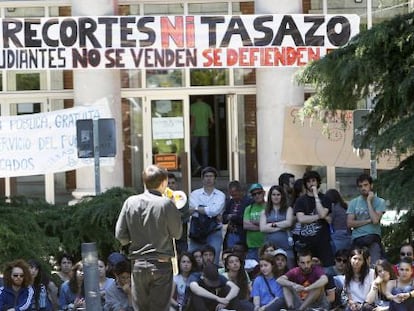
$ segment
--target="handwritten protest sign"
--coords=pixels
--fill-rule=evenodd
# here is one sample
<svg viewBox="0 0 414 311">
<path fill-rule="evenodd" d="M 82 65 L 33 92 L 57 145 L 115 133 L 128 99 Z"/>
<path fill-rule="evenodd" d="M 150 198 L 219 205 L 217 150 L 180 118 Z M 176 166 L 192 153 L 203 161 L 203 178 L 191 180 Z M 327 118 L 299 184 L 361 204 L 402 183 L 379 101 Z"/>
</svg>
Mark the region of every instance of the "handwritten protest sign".
<svg viewBox="0 0 414 311">
<path fill-rule="evenodd" d="M 86 166 L 93 165 L 93 159 L 77 159 L 76 119 L 95 119 L 109 117 L 110 113 L 108 105 L 106 100 L 101 100 L 90 106 L 80 106 L 73 108 L 50 112 L 0 118 L 0 177 L 10 177 L 36 175 L 57 172 L 61 172 Z M 109 164 L 112 160 L 106 159 L 101 165 Z"/>
</svg>

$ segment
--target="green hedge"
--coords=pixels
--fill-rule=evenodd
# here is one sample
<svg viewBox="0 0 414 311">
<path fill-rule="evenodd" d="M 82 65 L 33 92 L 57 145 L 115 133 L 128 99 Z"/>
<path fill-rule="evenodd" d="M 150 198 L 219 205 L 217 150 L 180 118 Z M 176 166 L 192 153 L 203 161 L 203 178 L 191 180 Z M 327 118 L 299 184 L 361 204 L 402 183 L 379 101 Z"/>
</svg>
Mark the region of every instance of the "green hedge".
<svg viewBox="0 0 414 311">
<path fill-rule="evenodd" d="M 86 198 L 80 203 L 74 206 L 60 205 L 52 205 L 40 200 L 33 200 L 23 197 L 14 197 L 9 204 L 4 198 L 0 199 L 0 264 L 19 258 L 29 259 L 34 258 L 42 260 L 46 263 L 50 262 L 51 257 L 56 257 L 62 252 L 67 252 L 73 254 L 77 260 L 81 258 L 81 243 L 96 242 L 100 258 L 106 259 L 110 252 L 119 250 L 120 245 L 114 237 L 114 230 L 116 221 L 124 200 L 135 193 L 133 189 L 113 188 L 95 197 Z"/>
</svg>

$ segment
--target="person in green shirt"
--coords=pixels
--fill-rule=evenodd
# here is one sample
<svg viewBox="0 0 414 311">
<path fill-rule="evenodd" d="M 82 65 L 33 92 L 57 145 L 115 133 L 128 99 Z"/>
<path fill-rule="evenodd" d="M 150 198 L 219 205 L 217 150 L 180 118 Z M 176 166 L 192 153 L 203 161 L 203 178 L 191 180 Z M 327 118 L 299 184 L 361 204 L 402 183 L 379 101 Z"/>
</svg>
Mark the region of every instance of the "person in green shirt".
<svg viewBox="0 0 414 311">
<path fill-rule="evenodd" d="M 213 113 L 210 105 L 203 101 L 201 97 L 197 97 L 196 101 L 190 105 L 190 109 L 191 123 L 190 121 L 191 133 L 191 160 L 193 171 L 193 175 L 198 174 L 201 170 L 202 167 L 207 167 L 209 164 L 209 129 L 214 123 Z M 201 163 L 198 159 L 196 151 L 199 146 L 201 150 Z"/>
<path fill-rule="evenodd" d="M 246 233 L 246 242 L 248 247 L 248 251 L 247 258 L 252 259 L 259 261 L 259 257 L 258 252 L 259 248 L 264 244 L 264 234 L 260 230 L 260 216 L 262 212 L 265 208 L 266 204 L 264 200 L 265 192 L 261 184 L 256 183 L 250 186 L 249 192 L 252 197 L 254 201 L 252 204 L 246 207 L 244 212 L 243 219 L 243 226 Z"/>
</svg>

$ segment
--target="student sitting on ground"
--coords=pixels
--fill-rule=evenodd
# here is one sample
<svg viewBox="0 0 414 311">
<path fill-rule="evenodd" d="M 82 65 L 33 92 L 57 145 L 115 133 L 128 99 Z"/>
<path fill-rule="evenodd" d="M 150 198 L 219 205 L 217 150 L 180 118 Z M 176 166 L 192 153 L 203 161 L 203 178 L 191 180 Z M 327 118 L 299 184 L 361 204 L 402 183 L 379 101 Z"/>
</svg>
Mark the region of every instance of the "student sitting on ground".
<svg viewBox="0 0 414 311">
<path fill-rule="evenodd" d="M 190 291 L 191 291 L 189 301 L 189 310 L 200 311 L 213 311 L 225 308 L 238 310 L 237 305 L 238 300 L 237 297 L 239 290 L 238 286 L 231 281 L 227 280 L 224 276 L 219 275 L 216 265 L 212 263 L 207 263 L 204 267 L 202 273 L 195 273 L 191 275 L 188 282 Z"/>
<path fill-rule="evenodd" d="M 321 266 L 312 264 L 312 256 L 310 251 L 305 250 L 298 253 L 298 266 L 289 270 L 286 274 L 279 277 L 277 281 L 283 288 L 283 292 L 288 309 L 292 309 L 302 311 L 314 307 L 321 307 L 327 309 L 330 307 L 325 294 L 325 286 L 328 282 L 328 279 L 324 272 L 324 270 Z"/>
</svg>

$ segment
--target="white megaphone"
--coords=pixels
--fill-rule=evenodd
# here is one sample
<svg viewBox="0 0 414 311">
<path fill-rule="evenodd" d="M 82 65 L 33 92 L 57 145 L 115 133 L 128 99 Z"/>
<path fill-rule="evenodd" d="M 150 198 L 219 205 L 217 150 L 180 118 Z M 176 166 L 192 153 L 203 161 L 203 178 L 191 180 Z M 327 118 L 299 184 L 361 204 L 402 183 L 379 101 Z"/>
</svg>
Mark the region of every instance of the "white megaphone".
<svg viewBox="0 0 414 311">
<path fill-rule="evenodd" d="M 171 189 L 167 187 L 165 191 L 164 195 L 172 200 L 175 204 L 177 208 L 177 209 L 181 209 L 186 205 L 187 201 L 187 196 L 184 192 L 180 190 L 174 191 Z"/>
</svg>

